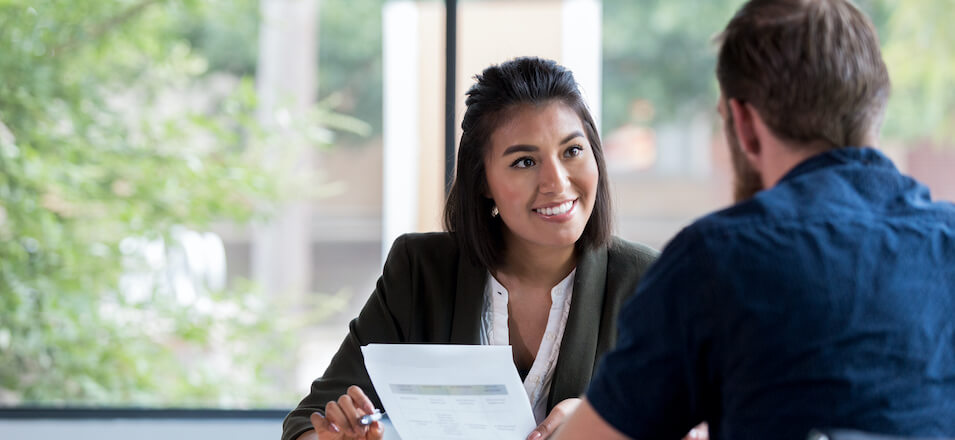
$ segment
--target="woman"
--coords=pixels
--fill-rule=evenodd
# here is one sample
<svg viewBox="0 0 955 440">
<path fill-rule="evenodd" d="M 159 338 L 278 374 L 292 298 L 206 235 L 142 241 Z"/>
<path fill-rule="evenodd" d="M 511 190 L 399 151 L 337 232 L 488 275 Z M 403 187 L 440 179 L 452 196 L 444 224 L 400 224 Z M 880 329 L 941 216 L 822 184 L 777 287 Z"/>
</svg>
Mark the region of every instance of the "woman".
<svg viewBox="0 0 955 440">
<path fill-rule="evenodd" d="M 512 344 L 515 364 L 525 384 L 538 426 L 527 438 L 546 438 L 578 401 L 600 356 L 614 344 L 616 313 L 658 253 L 652 249 L 611 237 L 611 203 L 603 154 L 596 128 L 570 71 L 550 60 L 520 58 L 486 69 L 468 92 L 455 180 L 445 208 L 446 233 L 408 234 L 395 240 L 375 291 L 357 318 L 350 323 L 350 332 L 323 376 L 313 383 L 311 392 L 285 420 L 283 438 L 360 439 L 381 437 L 381 426 L 360 427 L 353 421 L 380 405 L 363 365 L 360 346 L 372 343 Z"/>
</svg>

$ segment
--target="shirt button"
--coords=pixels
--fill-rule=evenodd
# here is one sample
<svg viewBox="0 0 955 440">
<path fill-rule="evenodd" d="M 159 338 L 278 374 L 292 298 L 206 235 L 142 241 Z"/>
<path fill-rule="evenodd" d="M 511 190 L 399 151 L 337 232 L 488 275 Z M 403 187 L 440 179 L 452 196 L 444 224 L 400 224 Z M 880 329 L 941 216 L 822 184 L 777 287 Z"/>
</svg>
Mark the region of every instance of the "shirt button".
<svg viewBox="0 0 955 440">
<path fill-rule="evenodd" d="M 551 340 L 555 340 L 555 334 L 554 336 L 553 332 L 547 332 L 545 335 L 546 339 Z"/>
</svg>

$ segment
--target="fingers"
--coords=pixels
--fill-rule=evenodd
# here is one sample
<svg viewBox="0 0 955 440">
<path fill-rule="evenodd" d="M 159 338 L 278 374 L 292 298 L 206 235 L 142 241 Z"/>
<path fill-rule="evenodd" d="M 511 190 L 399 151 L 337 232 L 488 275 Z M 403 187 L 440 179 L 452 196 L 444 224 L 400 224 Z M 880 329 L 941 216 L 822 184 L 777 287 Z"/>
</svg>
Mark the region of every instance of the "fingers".
<svg viewBox="0 0 955 440">
<path fill-rule="evenodd" d="M 372 423 L 369 427 L 368 434 L 367 432 L 366 440 L 382 440 L 384 431 L 383 426 L 380 422 L 377 421 Z"/>
<path fill-rule="evenodd" d="M 528 435 L 526 440 L 542 440 L 546 438 L 553 432 L 554 428 L 553 424 L 550 420 L 550 416 L 549 416 Z"/>
<path fill-rule="evenodd" d="M 357 421 L 351 420 L 346 411 L 339 402 L 331 401 L 326 404 L 326 412 L 325 416 L 329 421 L 337 426 L 342 434 L 349 436 L 354 436 L 361 435 L 356 432 L 356 427 Z"/>
<path fill-rule="evenodd" d="M 315 430 L 313 434 L 317 434 L 319 440 L 328 438 L 343 439 L 382 440 L 384 432 L 383 425 L 379 422 L 375 422 L 368 426 L 364 434 L 360 433 L 354 435 L 344 432 L 327 418 L 322 416 L 320 413 L 316 412 L 311 415 L 310 419 Z M 326 406 L 326 413 L 330 408 L 337 414 L 338 409 L 340 409 L 340 405 L 336 402 L 329 402 Z"/>
<path fill-rule="evenodd" d="M 361 388 L 355 385 L 351 385 L 347 390 L 347 394 L 352 400 L 356 408 L 362 410 L 362 415 L 374 413 L 374 405 Z"/>
<path fill-rule="evenodd" d="M 339 397 L 338 402 L 329 402 L 326 406 L 326 417 L 339 426 L 343 432 L 351 436 L 363 437 L 368 430 L 368 426 L 360 425 L 359 418 L 366 413 L 356 408 L 355 403 L 351 396 L 346 394 Z"/>
<path fill-rule="evenodd" d="M 310 417 L 310 420 L 316 432 L 321 437 L 323 433 L 329 432 L 336 433 L 340 433 L 340 428 L 333 423 L 329 421 L 318 412 L 314 412 Z"/>
<path fill-rule="evenodd" d="M 355 404 L 355 403 L 351 396 L 347 395 L 344 395 L 339 398 L 338 403 L 349 423 L 350 428 L 353 435 L 360 436 L 364 435 L 367 431 L 368 427 L 359 423 L 359 419 L 364 413 L 359 411 Z"/>
<path fill-rule="evenodd" d="M 374 412 L 374 405 L 361 388 L 353 385 L 349 387 L 346 393 L 339 397 L 337 401 L 330 401 L 326 404 L 324 417 L 317 413 L 312 416 L 313 424 L 320 433 L 322 428 L 327 432 L 340 433 L 349 438 L 381 438 L 383 434 L 383 427 L 380 423 L 367 426 L 362 425 L 358 422 L 360 417 Z"/>
<path fill-rule="evenodd" d="M 549 415 L 527 436 L 527 440 L 542 440 L 551 436 L 560 425 L 576 408 L 582 400 L 578 398 L 571 398 L 563 401 L 554 407 Z"/>
<path fill-rule="evenodd" d="M 706 423 L 703 423 L 690 430 L 687 434 L 685 438 L 687 440 L 709 440 L 708 431 L 708 427 Z"/>
</svg>

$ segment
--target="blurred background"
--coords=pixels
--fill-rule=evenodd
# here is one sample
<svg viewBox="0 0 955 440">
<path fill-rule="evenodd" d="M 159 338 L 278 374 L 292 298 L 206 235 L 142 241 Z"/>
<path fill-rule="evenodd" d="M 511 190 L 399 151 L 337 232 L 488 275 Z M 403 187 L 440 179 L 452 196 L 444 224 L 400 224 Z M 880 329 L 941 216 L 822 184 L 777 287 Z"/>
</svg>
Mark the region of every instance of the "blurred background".
<svg viewBox="0 0 955 440">
<path fill-rule="evenodd" d="M 523 54 L 552 58 L 573 69 L 601 128 L 616 204 L 617 235 L 659 247 L 694 218 L 731 203 L 730 167 L 716 108 L 713 40 L 742 0 L 391 0 L 0 0 L 0 408 L 146 408 L 291 409 L 307 392 L 310 381 L 321 374 L 379 276 L 384 254 L 399 233 L 439 230 L 445 186 L 445 123 L 459 127 L 465 91 L 482 68 Z M 938 199 L 955 200 L 955 36 L 953 0 L 857 0 L 877 25 L 894 86 L 881 146 L 901 169 L 926 183 Z M 445 99 L 447 53 L 453 53 L 453 95 Z M 453 18 L 454 44 L 446 48 L 447 17 Z"/>
</svg>

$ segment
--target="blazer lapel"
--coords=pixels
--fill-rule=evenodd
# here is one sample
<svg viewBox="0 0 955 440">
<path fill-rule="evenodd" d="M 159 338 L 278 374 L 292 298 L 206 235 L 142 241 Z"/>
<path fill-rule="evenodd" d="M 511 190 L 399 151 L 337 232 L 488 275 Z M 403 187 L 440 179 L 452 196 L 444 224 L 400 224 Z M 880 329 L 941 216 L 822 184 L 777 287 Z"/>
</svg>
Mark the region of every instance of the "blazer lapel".
<svg viewBox="0 0 955 440">
<path fill-rule="evenodd" d="M 482 320 L 484 287 L 487 280 L 487 274 L 485 270 L 475 265 L 464 255 L 459 255 L 455 296 L 453 306 L 451 333 L 449 342 L 453 344 L 480 344 L 481 318 Z"/>
<path fill-rule="evenodd" d="M 548 404 L 548 412 L 555 405 L 564 399 L 580 396 L 590 382 L 596 360 L 596 352 L 606 284 L 607 262 L 607 247 L 602 247 L 598 249 L 582 253 L 578 262 L 572 295 L 571 306 L 563 336 L 557 362 L 555 368 Z"/>
</svg>

